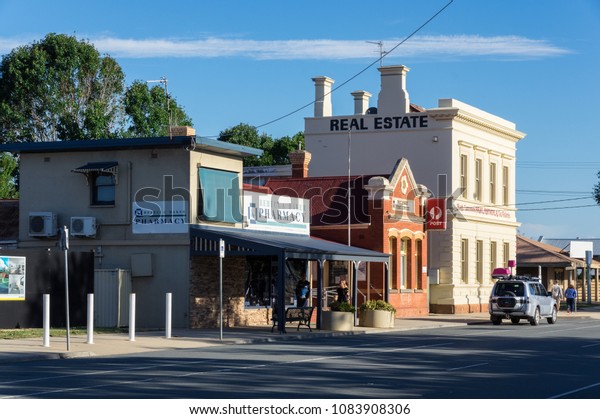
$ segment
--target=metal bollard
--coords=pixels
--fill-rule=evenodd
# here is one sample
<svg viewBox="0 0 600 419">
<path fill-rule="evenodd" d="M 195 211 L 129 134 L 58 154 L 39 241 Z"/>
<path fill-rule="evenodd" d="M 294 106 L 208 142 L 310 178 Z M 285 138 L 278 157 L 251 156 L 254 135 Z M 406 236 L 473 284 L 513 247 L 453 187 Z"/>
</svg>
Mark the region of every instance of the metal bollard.
<svg viewBox="0 0 600 419">
<path fill-rule="evenodd" d="M 131 293 L 130 296 L 129 318 L 129 341 L 135 341 L 135 313 L 136 307 L 135 309 L 136 300 L 135 293 Z"/>
<path fill-rule="evenodd" d="M 165 337 L 168 339 L 172 338 L 171 337 L 172 325 L 172 293 L 166 293 L 166 310 L 165 317 L 166 315 L 165 322 Z"/>
<path fill-rule="evenodd" d="M 43 347 L 50 347 L 50 294 L 43 294 Z"/>
<path fill-rule="evenodd" d="M 87 344 L 93 344 L 93 338 L 94 316 L 94 296 L 92 293 L 88 293 L 87 296 Z"/>
</svg>

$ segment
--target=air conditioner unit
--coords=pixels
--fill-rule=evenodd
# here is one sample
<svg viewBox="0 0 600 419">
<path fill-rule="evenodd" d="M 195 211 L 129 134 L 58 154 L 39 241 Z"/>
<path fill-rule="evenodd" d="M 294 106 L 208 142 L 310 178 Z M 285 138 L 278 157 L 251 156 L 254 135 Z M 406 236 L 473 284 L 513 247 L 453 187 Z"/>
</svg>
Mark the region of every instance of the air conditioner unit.
<svg viewBox="0 0 600 419">
<path fill-rule="evenodd" d="M 29 237 L 53 237 L 57 235 L 57 214 L 50 212 L 29 212 Z"/>
<path fill-rule="evenodd" d="M 95 217 L 71 217 L 70 222 L 70 235 L 74 237 L 95 237 L 96 233 L 97 226 Z"/>
</svg>

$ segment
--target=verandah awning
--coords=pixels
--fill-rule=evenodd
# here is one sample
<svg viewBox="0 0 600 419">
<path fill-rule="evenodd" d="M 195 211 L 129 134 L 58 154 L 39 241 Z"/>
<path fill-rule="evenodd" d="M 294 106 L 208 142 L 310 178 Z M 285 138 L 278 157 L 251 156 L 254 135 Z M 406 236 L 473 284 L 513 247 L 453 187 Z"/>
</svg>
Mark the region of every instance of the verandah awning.
<svg viewBox="0 0 600 419">
<path fill-rule="evenodd" d="M 190 225 L 190 234 L 193 243 L 191 249 L 192 255 L 218 255 L 218 248 L 211 243 L 204 243 L 202 239 L 214 242 L 223 239 L 228 247 L 226 253 L 230 255 L 248 256 L 255 255 L 264 255 L 284 253 L 285 258 L 312 260 L 328 260 L 373 262 L 388 263 L 390 255 L 366 249 L 341 244 L 308 236 L 288 234 L 281 234 L 233 228 L 221 228 L 198 225 Z"/>
</svg>

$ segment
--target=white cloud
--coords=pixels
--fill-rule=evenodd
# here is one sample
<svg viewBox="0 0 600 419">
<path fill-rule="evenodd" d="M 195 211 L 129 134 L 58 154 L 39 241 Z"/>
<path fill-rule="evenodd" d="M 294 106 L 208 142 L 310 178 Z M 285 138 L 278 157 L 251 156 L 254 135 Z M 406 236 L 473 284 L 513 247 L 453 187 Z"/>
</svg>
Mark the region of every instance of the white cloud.
<svg viewBox="0 0 600 419">
<path fill-rule="evenodd" d="M 335 60 L 365 58 L 378 58 L 373 45 L 363 40 L 282 40 L 260 41 L 243 39 L 211 38 L 192 40 L 170 39 L 126 39 L 110 37 L 90 37 L 89 41 L 93 43 L 99 51 L 118 58 L 165 58 L 170 57 L 193 58 L 240 57 L 263 60 L 287 60 L 324 59 Z M 504 57 L 525 59 L 564 55 L 572 52 L 556 46 L 545 40 L 537 40 L 516 36 L 485 37 L 474 35 L 456 35 L 452 36 L 416 36 L 393 50 L 390 56 L 400 54 L 404 57 L 444 58 L 453 57 Z M 8 53 L 12 48 L 29 43 L 17 38 L 0 39 L 0 53 Z M 391 50 L 402 40 L 398 39 L 383 40 L 384 50 Z"/>
</svg>

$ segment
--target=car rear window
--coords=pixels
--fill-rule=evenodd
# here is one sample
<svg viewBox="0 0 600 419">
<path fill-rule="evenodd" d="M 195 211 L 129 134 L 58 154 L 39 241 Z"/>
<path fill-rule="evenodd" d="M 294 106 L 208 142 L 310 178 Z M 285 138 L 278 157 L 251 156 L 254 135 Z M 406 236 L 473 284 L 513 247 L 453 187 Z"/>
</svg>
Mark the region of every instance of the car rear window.
<svg viewBox="0 0 600 419">
<path fill-rule="evenodd" d="M 514 282 L 504 282 L 502 283 L 496 283 L 496 289 L 495 294 L 499 296 L 505 295 L 509 292 L 521 297 L 525 295 L 524 292 L 524 287 L 522 283 Z"/>
</svg>

